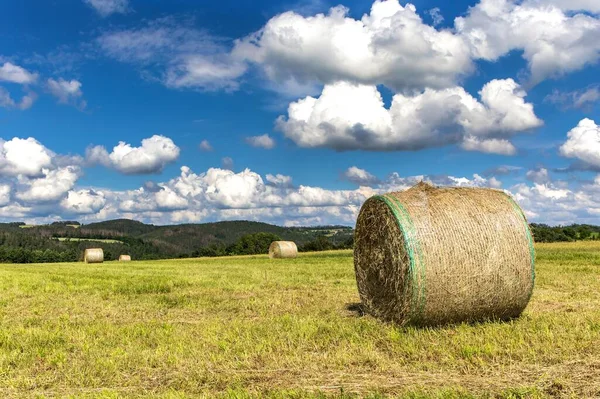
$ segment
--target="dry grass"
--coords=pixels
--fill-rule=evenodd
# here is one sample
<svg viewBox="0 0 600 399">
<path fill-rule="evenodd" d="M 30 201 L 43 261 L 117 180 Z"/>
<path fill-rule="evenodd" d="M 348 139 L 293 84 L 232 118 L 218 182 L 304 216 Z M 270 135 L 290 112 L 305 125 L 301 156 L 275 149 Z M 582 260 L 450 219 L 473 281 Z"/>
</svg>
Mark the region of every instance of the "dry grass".
<svg viewBox="0 0 600 399">
<path fill-rule="evenodd" d="M 301 255 L 293 260 L 271 261 L 265 256 L 102 264 L 0 265 L 0 397 L 167 398 L 214 397 L 243 398 L 257 396 L 278 398 L 349 397 L 469 398 L 474 397 L 594 397 L 600 393 L 600 243 L 538 244 L 537 280 L 532 301 L 521 318 L 507 323 L 463 324 L 429 329 L 399 328 L 360 314 L 351 251 Z"/>
</svg>

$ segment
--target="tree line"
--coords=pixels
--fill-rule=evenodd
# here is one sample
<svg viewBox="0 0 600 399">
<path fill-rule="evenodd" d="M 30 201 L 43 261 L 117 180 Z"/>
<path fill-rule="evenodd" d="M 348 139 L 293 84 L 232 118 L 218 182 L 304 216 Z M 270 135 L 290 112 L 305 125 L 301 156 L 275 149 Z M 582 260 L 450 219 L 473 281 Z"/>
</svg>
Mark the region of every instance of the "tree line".
<svg viewBox="0 0 600 399">
<path fill-rule="evenodd" d="M 281 237 L 272 233 L 255 233 L 242 236 L 235 244 L 226 245 L 222 243 L 208 245 L 200 248 L 192 253 L 192 257 L 214 257 L 223 256 L 246 255 L 267 254 L 270 244 L 274 241 L 280 241 Z M 298 246 L 299 252 L 322 251 L 340 249 L 349 249 L 353 248 L 353 238 L 351 237 L 341 243 L 337 244 L 333 242 L 325 235 L 321 235 L 312 240 Z"/>
<path fill-rule="evenodd" d="M 585 224 L 574 224 L 566 226 L 550 226 L 543 224 L 532 223 L 530 226 L 535 242 L 567 242 L 581 240 L 600 240 L 600 226 L 589 225 Z"/>
<path fill-rule="evenodd" d="M 61 241 L 57 240 L 52 237 L 33 235 L 18 231 L 9 233 L 5 232 L 0 233 L 0 263 L 39 263 L 72 262 L 82 261 L 85 248 L 103 248 L 105 261 L 116 260 L 122 254 L 130 254 L 134 260 L 148 260 L 207 256 L 211 257 L 218 256 L 266 254 L 270 245 L 274 241 L 282 240 L 280 236 L 272 233 L 253 233 L 244 235 L 232 244 L 217 243 L 201 246 L 191 252 L 167 251 L 161 246 L 156 246 L 153 242 L 132 237 L 120 237 L 118 243 L 72 240 L 68 238 Z M 351 238 L 341 243 L 334 243 L 326 236 L 322 235 L 299 246 L 299 251 L 319 251 L 352 248 L 353 243 Z"/>
</svg>

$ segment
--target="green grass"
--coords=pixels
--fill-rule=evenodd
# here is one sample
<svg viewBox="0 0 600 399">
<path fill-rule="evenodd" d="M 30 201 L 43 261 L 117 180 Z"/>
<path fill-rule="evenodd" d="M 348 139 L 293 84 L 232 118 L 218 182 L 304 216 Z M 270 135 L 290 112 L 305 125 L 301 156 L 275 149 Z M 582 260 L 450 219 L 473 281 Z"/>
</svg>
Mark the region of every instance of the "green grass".
<svg viewBox="0 0 600 399">
<path fill-rule="evenodd" d="M 113 239 L 104 239 L 84 238 L 62 237 L 55 237 L 51 238 L 60 241 L 71 241 L 75 242 L 84 241 L 100 242 L 107 243 L 112 243 L 123 244 L 123 242 L 119 240 Z"/>
<path fill-rule="evenodd" d="M 411 398 L 505 398 L 594 397 L 600 393 L 600 242 L 537 245 L 537 283 L 531 303 L 519 320 L 424 329 L 400 328 L 355 313 L 352 305 L 358 302 L 351 251 L 301 255 L 298 259 L 273 261 L 264 256 L 120 263 L 84 264 L 0 265 L 0 397 L 135 398 L 247 397 L 294 398 L 380 398 L 393 396 Z"/>
</svg>

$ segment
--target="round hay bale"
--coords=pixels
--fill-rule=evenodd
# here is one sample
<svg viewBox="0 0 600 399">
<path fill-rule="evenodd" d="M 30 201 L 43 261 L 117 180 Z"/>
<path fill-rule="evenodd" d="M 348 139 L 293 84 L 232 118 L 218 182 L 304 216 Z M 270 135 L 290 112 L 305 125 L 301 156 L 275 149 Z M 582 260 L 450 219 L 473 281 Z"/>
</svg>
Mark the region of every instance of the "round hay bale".
<svg viewBox="0 0 600 399">
<path fill-rule="evenodd" d="M 86 249 L 84 253 L 84 262 L 89 263 L 102 263 L 104 259 L 104 256 L 102 248 L 89 248 L 91 249 Z"/>
<path fill-rule="evenodd" d="M 131 261 L 131 256 L 129 255 L 120 255 L 119 257 L 119 261 Z"/>
<path fill-rule="evenodd" d="M 534 252 L 532 235 L 523 212 L 510 196 L 499 190 L 480 188 L 466 188 L 454 187 L 436 188 L 423 182 L 407 190 L 372 197 L 363 204 L 358 217 L 355 234 L 354 264 L 360 298 L 366 311 L 380 319 L 401 324 L 426 325 L 493 319 L 510 319 L 520 315 L 529 301 L 534 285 Z"/>
<path fill-rule="evenodd" d="M 298 253 L 297 247 L 295 243 L 291 241 L 273 241 L 269 248 L 269 256 L 271 259 L 276 258 L 296 258 Z"/>
</svg>

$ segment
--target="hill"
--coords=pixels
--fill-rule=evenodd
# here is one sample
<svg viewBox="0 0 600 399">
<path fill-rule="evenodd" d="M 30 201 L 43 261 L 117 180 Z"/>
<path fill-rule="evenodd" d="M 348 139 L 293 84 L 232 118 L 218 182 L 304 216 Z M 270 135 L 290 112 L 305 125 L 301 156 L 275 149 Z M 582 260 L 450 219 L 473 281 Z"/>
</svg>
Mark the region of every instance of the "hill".
<svg viewBox="0 0 600 399">
<path fill-rule="evenodd" d="M 271 238 L 295 241 L 302 250 L 305 246 L 311 250 L 342 248 L 348 248 L 352 246 L 353 229 L 345 226 L 285 227 L 250 221 L 229 221 L 210 223 L 157 226 L 127 219 L 118 219 L 83 225 L 73 222 L 34 226 L 21 223 L 0 224 L 0 261 L 15 262 L 36 262 L 76 260 L 86 247 L 102 247 L 108 260 L 115 258 L 122 253 L 129 253 L 136 259 L 182 258 L 191 256 L 237 254 L 235 244 L 243 237 L 250 234 L 267 233 Z"/>
</svg>

